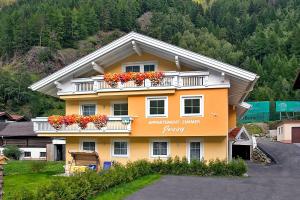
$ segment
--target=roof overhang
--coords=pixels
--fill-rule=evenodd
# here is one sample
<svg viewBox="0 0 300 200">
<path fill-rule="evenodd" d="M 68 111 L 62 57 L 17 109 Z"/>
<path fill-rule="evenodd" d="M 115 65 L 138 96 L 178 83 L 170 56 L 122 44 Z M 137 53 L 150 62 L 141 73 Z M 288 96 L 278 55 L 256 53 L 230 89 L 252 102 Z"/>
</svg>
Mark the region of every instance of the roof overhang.
<svg viewBox="0 0 300 200">
<path fill-rule="evenodd" d="M 226 77 L 230 78 L 231 88 L 229 91 L 229 97 L 235 105 L 241 103 L 252 89 L 255 83 L 259 77 L 253 73 L 242 69 L 196 53 L 190 51 L 167 43 L 135 32 L 131 32 L 116 40 L 67 66 L 56 72 L 33 84 L 29 88 L 34 91 L 38 91 L 50 95 L 55 96 L 57 90 L 54 83 L 61 80 L 72 77 L 76 74 L 82 74 L 91 69 L 92 67 L 92 63 L 96 63 L 104 68 L 125 58 L 135 53 L 140 54 L 144 52 L 155 55 L 174 62 L 180 67 L 181 65 L 190 67 L 191 69 L 212 71 L 226 75 Z"/>
</svg>

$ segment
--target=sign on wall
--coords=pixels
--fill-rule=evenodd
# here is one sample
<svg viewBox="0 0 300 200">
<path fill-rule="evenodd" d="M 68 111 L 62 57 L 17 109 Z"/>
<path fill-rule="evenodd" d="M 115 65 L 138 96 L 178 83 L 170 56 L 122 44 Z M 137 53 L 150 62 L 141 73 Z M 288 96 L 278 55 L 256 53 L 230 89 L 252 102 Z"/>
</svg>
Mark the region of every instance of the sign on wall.
<svg viewBox="0 0 300 200">
<path fill-rule="evenodd" d="M 152 120 L 147 122 L 149 123 L 147 124 L 152 125 L 162 125 L 162 129 L 161 133 L 163 134 L 174 133 L 183 134 L 186 130 L 187 125 L 196 125 L 200 124 L 200 120 Z"/>
</svg>

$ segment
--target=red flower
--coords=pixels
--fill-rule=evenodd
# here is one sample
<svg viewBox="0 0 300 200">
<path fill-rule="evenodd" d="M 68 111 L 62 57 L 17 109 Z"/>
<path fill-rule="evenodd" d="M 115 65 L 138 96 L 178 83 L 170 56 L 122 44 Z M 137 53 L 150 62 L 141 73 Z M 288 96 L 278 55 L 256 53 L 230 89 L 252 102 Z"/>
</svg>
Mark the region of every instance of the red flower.
<svg viewBox="0 0 300 200">
<path fill-rule="evenodd" d="M 75 123 L 76 123 L 78 116 L 76 115 L 66 115 L 68 116 L 64 116 L 64 123 L 66 126 L 73 125 Z"/>
<path fill-rule="evenodd" d="M 94 124 L 96 128 L 100 129 L 105 126 L 107 125 L 108 117 L 105 115 L 93 115 L 95 116 L 91 116 L 91 120 Z"/>
<path fill-rule="evenodd" d="M 57 115 L 53 115 L 48 117 L 48 121 L 52 127 L 56 129 L 57 130 L 61 129 L 62 126 L 64 122 L 64 117 L 62 116 Z"/>
<path fill-rule="evenodd" d="M 91 117 L 89 116 L 79 116 L 77 119 L 77 123 L 80 128 L 83 129 L 87 128 L 87 125 L 90 121 L 91 123 Z"/>
</svg>

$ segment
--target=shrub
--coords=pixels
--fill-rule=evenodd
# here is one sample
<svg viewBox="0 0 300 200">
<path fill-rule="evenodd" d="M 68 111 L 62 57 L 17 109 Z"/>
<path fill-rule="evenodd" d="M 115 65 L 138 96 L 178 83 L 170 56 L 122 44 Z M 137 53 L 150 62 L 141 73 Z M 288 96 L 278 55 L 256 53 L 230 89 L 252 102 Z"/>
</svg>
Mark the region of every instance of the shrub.
<svg viewBox="0 0 300 200">
<path fill-rule="evenodd" d="M 209 161 L 208 167 L 210 171 L 211 175 L 216 176 L 224 176 L 228 175 L 227 166 L 227 165 L 226 161 L 222 161 L 218 159 L 217 160 L 213 160 Z"/>
<path fill-rule="evenodd" d="M 242 159 L 236 159 L 238 160 L 233 160 L 230 162 L 229 162 L 227 166 L 228 170 L 228 174 L 232 176 L 241 176 L 247 172 L 247 167 L 245 163 Z"/>
<path fill-rule="evenodd" d="M 7 157 L 11 159 L 18 160 L 20 157 L 22 153 L 20 149 L 17 146 L 9 145 L 5 147 L 3 151 L 3 154 Z"/>
<path fill-rule="evenodd" d="M 184 158 L 175 157 L 174 160 L 170 158 L 166 160 L 157 159 L 152 162 L 145 160 L 140 160 L 133 162 L 129 162 L 125 165 L 114 162 L 112 168 L 108 170 L 100 172 L 100 174 L 93 171 L 89 171 L 85 173 L 76 174 L 70 177 L 58 177 L 49 184 L 41 187 L 35 192 L 30 192 L 26 191 L 21 194 L 15 194 L 15 199 L 21 199 L 25 200 L 29 199 L 36 200 L 43 199 L 52 200 L 63 200 L 61 199 L 76 200 L 78 199 L 83 200 L 89 199 L 96 194 L 107 190 L 118 185 L 130 182 L 140 177 L 151 174 L 157 173 L 162 174 L 187 175 L 210 176 L 208 175 L 219 176 L 242 176 L 247 170 L 247 168 L 244 161 L 239 159 L 228 162 L 219 160 L 211 161 L 207 164 L 204 160 L 200 161 L 195 160 L 190 163 Z"/>
<path fill-rule="evenodd" d="M 34 161 L 30 162 L 30 167 L 32 172 L 40 172 L 45 168 L 47 164 L 46 161 Z"/>
</svg>

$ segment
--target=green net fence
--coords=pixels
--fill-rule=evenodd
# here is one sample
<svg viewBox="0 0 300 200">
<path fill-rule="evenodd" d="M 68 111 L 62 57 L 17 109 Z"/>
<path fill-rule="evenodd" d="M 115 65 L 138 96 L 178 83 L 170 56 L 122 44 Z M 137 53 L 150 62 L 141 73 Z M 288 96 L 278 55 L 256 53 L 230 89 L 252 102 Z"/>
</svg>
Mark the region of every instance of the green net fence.
<svg viewBox="0 0 300 200">
<path fill-rule="evenodd" d="M 246 123 L 265 122 L 288 119 L 300 119 L 300 101 L 262 101 L 258 102 L 246 102 L 252 105 L 251 109 L 247 111 L 243 117 L 239 120 L 239 123 Z"/>
</svg>

